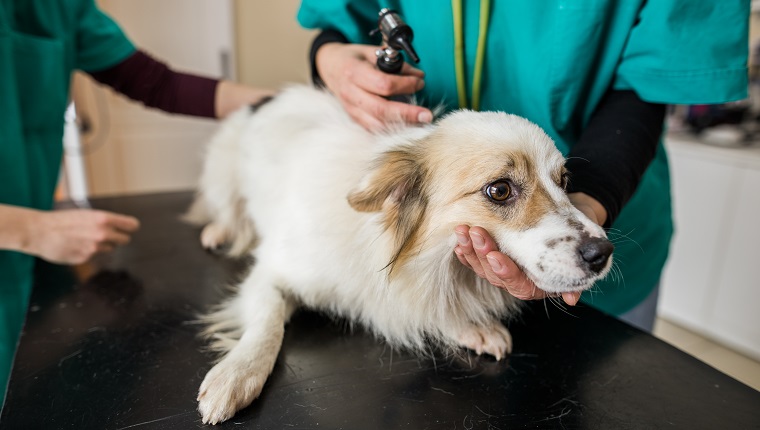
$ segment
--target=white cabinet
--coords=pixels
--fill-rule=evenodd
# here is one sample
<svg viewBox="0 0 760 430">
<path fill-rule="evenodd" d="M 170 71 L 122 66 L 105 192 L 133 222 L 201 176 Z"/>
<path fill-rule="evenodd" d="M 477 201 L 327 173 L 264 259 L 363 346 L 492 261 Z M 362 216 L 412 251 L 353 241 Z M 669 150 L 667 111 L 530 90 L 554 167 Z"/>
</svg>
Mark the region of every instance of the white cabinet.
<svg viewBox="0 0 760 430">
<path fill-rule="evenodd" d="M 719 148 L 677 137 L 669 137 L 666 141 L 670 156 L 676 233 L 664 274 L 658 311 L 659 315 L 760 360 L 760 209 L 760 147 L 740 148 Z"/>
</svg>

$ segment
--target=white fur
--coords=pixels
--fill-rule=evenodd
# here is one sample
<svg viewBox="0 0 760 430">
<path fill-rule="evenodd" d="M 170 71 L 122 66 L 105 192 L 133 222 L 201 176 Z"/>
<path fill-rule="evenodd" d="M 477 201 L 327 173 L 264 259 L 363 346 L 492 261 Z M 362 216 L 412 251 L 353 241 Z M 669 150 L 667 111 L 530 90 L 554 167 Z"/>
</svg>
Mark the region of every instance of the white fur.
<svg viewBox="0 0 760 430">
<path fill-rule="evenodd" d="M 604 237 L 604 231 L 575 210 L 553 177 L 564 161 L 550 140 L 539 128 L 523 119 L 506 114 L 457 112 L 427 127 L 398 126 L 388 133 L 370 134 L 351 120 L 332 96 L 308 87 L 292 87 L 254 113 L 245 108 L 227 120 L 209 146 L 196 208 L 211 217 L 203 233 L 203 246 L 212 247 L 228 242 L 232 254 L 253 253 L 255 264 L 235 295 L 208 319 L 213 346 L 224 354 L 208 373 L 199 390 L 199 407 L 204 423 L 219 423 L 252 402 L 260 393 L 279 353 L 286 321 L 297 306 L 321 310 L 360 323 L 393 345 L 422 350 L 429 340 L 442 347 L 466 347 L 501 358 L 511 350 L 511 337 L 500 321 L 518 311 L 518 300 L 478 278 L 454 258 L 456 224 L 481 225 L 491 232 L 501 249 L 511 256 L 541 288 L 555 292 L 583 290 L 608 271 L 610 260 L 600 273 L 589 273 L 579 266 L 576 246 L 582 235 Z M 535 186 L 517 197 L 527 199 L 541 189 L 550 203 L 539 219 L 523 219 L 519 227 L 511 219 L 517 209 L 504 209 L 489 202 L 481 188 L 507 172 L 499 156 L 519 153 L 534 161 Z M 388 151 L 403 152 L 416 167 L 416 181 L 403 179 L 392 184 L 375 211 L 349 204 L 347 196 L 360 196 L 396 171 L 381 169 Z M 425 196 L 406 219 L 392 223 L 394 211 L 414 204 L 410 188 Z M 389 264 L 399 249 L 399 231 L 411 226 L 411 244 L 394 264 Z M 567 239 L 549 246 L 551 238 Z M 531 201 L 518 201 L 527 208 Z"/>
</svg>

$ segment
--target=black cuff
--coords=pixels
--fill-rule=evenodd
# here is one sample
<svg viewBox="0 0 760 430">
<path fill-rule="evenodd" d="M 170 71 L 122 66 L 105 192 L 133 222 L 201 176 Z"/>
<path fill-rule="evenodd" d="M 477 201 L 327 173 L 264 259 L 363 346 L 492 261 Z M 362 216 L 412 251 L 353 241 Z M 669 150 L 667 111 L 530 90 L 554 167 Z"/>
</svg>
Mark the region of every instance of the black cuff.
<svg viewBox="0 0 760 430">
<path fill-rule="evenodd" d="M 603 227 L 609 228 L 618 216 L 623 207 L 633 195 L 644 173 L 654 157 L 663 131 L 666 109 L 665 105 L 649 103 L 641 100 L 634 91 L 609 90 L 600 102 L 579 140 L 570 151 L 566 165 L 571 174 L 567 193 L 583 192 L 598 200 L 607 211 L 607 219 Z"/>
<path fill-rule="evenodd" d="M 324 45 L 328 43 L 338 42 L 339 43 L 349 43 L 348 39 L 340 31 L 332 29 L 323 30 L 313 41 L 310 50 L 309 58 L 311 69 L 311 75 L 313 84 L 318 87 L 325 87 L 324 83 L 321 78 L 317 69 L 316 58 L 317 51 Z"/>
</svg>

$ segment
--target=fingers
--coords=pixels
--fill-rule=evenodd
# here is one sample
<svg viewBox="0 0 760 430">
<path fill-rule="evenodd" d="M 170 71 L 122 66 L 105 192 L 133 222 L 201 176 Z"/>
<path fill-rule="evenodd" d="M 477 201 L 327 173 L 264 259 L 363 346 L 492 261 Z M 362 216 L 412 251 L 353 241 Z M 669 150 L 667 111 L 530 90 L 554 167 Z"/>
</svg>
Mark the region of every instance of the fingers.
<svg viewBox="0 0 760 430">
<path fill-rule="evenodd" d="M 384 128 L 385 124 L 397 122 L 413 123 L 429 123 L 433 120 L 432 113 L 429 109 L 419 106 L 399 102 L 391 101 L 364 91 L 355 86 L 346 90 L 343 94 L 342 100 L 349 115 L 366 129 L 376 131 Z"/>
<path fill-rule="evenodd" d="M 367 129 L 376 130 L 383 128 L 384 124 L 396 122 L 414 123 L 429 123 L 433 120 L 432 112 L 424 107 L 401 102 L 388 100 L 385 95 L 404 94 L 393 88 L 388 89 L 384 86 L 370 85 L 366 82 L 360 82 L 355 84 L 342 86 L 340 91 L 339 98 L 350 115 Z"/>
<path fill-rule="evenodd" d="M 408 74 L 403 73 L 396 75 L 384 73 L 376 68 L 373 63 L 366 61 L 362 62 L 358 62 L 355 67 L 351 68 L 346 71 L 347 78 L 357 86 L 362 89 L 370 93 L 386 97 L 403 94 L 412 94 L 424 88 L 424 73 L 420 70 L 405 64 Z"/>
<path fill-rule="evenodd" d="M 134 217 L 105 211 L 93 210 L 90 215 L 94 218 L 95 229 L 93 233 L 92 239 L 95 243 L 96 252 L 111 252 L 115 247 L 128 244 L 131 239 L 130 234 L 138 230 L 140 225 L 138 220 Z"/>
<path fill-rule="evenodd" d="M 513 260 L 499 251 L 495 241 L 486 230 L 480 227 L 470 227 L 463 225 L 455 227 L 458 244 L 455 250 L 455 254 L 460 262 L 474 271 L 479 276 L 489 281 L 492 285 L 504 289 L 518 299 L 525 300 L 543 299 L 550 296 L 546 292 L 538 288 L 517 265 Z M 562 294 L 563 300 L 569 305 L 574 306 L 579 300 L 580 292 L 567 292 Z"/>
<path fill-rule="evenodd" d="M 420 78 L 424 78 L 425 74 L 423 71 L 405 62 L 402 67 L 401 74 L 402 75 L 406 75 L 415 76 Z"/>
<path fill-rule="evenodd" d="M 579 292 L 564 292 L 566 293 L 562 293 L 562 297 L 565 302 L 569 305 L 571 306 L 575 306 L 578 302 L 580 299 L 581 293 Z"/>
<path fill-rule="evenodd" d="M 424 88 L 424 72 L 405 63 L 400 74 L 396 75 L 383 73 L 375 67 L 377 46 L 331 43 L 325 45 L 318 51 L 316 60 L 319 73 L 326 85 L 339 99 L 350 116 L 366 129 L 374 131 L 383 129 L 386 124 L 400 121 L 413 124 L 431 122 L 433 118 L 432 111 L 423 107 L 389 100 L 391 96 L 412 94 Z"/>
<path fill-rule="evenodd" d="M 460 261 L 475 272 L 480 278 L 485 278 L 485 271 L 484 271 L 479 257 L 476 255 L 469 231 L 470 230 L 469 226 L 459 226 L 455 228 L 455 233 L 457 237 L 458 245 L 455 249 L 455 253 Z"/>
<path fill-rule="evenodd" d="M 102 224 L 109 226 L 122 232 L 131 233 L 137 231 L 139 228 L 140 224 L 138 219 L 134 217 L 105 211 L 96 211 L 102 218 Z"/>
</svg>

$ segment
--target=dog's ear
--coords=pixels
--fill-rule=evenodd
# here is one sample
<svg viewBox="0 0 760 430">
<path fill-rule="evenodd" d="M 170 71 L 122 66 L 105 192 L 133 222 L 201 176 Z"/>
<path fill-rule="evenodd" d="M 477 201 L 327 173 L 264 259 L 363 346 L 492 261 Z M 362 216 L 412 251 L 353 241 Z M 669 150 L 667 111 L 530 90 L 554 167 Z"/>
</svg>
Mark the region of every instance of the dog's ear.
<svg viewBox="0 0 760 430">
<path fill-rule="evenodd" d="M 426 172 L 421 163 L 419 153 L 411 149 L 403 149 L 386 152 L 382 155 L 373 169 L 363 180 L 361 184 L 348 195 L 348 203 L 356 210 L 362 212 L 373 212 L 384 211 L 384 227 L 391 231 L 396 240 L 396 251 L 389 263 L 391 274 L 396 264 L 405 261 L 418 244 L 418 231 L 423 220 L 427 203 L 424 187 Z"/>
<path fill-rule="evenodd" d="M 384 205 L 397 206 L 405 200 L 411 194 L 418 194 L 424 172 L 412 150 L 400 149 L 383 153 L 376 161 L 372 171 L 365 176 L 360 184 L 349 193 L 348 202 L 353 209 L 359 212 L 377 212 L 382 210 Z"/>
</svg>

